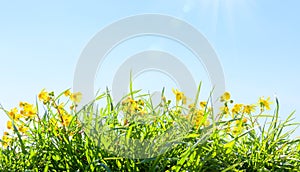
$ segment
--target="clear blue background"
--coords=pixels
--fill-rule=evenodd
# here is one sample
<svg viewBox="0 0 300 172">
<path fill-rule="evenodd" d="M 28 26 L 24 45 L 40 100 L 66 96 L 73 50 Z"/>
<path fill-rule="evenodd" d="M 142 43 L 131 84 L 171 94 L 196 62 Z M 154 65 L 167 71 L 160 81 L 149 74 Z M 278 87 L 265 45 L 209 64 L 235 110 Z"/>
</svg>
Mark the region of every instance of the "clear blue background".
<svg viewBox="0 0 300 172">
<path fill-rule="evenodd" d="M 300 13 L 299 9 L 300 1 L 294 0 L 281 1 L 277 0 L 176 0 L 129 1 L 124 0 L 96 1 L 81 2 L 75 1 L 58 1 L 44 2 L 27 0 L 29 1 L 0 1 L 0 103 L 7 109 L 14 107 L 22 100 L 31 102 L 35 101 L 37 93 L 43 88 L 59 92 L 72 86 L 75 67 L 81 52 L 91 38 L 104 27 L 124 17 L 146 13 L 156 13 L 174 16 L 188 22 L 198 29 L 209 41 L 216 51 L 222 64 L 225 73 L 227 90 L 231 92 L 234 100 L 244 103 L 255 103 L 260 96 L 278 96 L 281 104 L 281 118 L 285 117 L 294 110 L 300 110 L 299 91 L 300 83 L 299 79 L 300 69 L 299 64 L 300 60 Z M 204 80 L 204 90 L 210 90 L 209 82 L 201 64 L 194 63 L 195 58 L 182 47 L 161 38 L 145 37 L 130 41 L 114 49 L 100 68 L 96 80 L 96 88 L 100 88 L 105 85 L 109 85 L 116 70 L 123 60 L 131 54 L 146 49 L 162 49 L 175 54 L 189 67 L 197 80 Z M 152 74 L 148 73 L 137 79 L 138 86 L 152 87 L 157 89 L 167 83 L 170 88 L 175 86 L 168 78 L 159 74 Z M 0 132 L 5 131 L 7 117 L 0 111 Z M 149 82 L 145 77 L 156 78 L 157 82 Z M 296 111 L 296 120 L 300 121 L 300 115 Z M 295 136 L 300 136 L 299 129 Z"/>
</svg>

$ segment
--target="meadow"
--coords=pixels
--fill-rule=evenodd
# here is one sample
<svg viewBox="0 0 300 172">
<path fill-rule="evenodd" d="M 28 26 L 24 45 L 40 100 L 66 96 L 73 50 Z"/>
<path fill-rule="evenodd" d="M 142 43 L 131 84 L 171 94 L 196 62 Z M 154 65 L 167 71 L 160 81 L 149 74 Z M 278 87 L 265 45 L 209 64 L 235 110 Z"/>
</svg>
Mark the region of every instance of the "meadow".
<svg viewBox="0 0 300 172">
<path fill-rule="evenodd" d="M 140 94 L 140 90 L 132 90 L 132 85 L 129 92 L 119 103 L 114 103 L 109 90 L 100 94 L 89 104 L 81 108 L 77 107 L 83 95 L 66 90 L 57 95 L 44 89 L 38 94 L 37 101 L 33 103 L 25 102 L 20 102 L 18 106 L 10 110 L 0 107 L 10 119 L 7 123 L 7 130 L 3 134 L 1 141 L 0 166 L 1 171 L 79 171 L 200 171 L 300 171 L 300 138 L 291 138 L 292 134 L 299 125 L 294 119 L 292 113 L 284 119 L 280 118 L 279 110 L 280 106 L 277 98 L 261 97 L 252 104 L 241 104 L 234 101 L 229 92 L 225 92 L 218 101 L 223 102 L 220 110 L 214 109 L 213 103 L 210 97 L 204 100 L 200 100 L 201 83 L 194 101 L 185 96 L 183 92 L 173 88 L 174 97 L 170 98 L 165 97 L 163 88 L 161 95 L 161 102 L 157 105 L 153 105 L 150 94 Z M 96 102 L 105 102 L 100 104 Z"/>
</svg>

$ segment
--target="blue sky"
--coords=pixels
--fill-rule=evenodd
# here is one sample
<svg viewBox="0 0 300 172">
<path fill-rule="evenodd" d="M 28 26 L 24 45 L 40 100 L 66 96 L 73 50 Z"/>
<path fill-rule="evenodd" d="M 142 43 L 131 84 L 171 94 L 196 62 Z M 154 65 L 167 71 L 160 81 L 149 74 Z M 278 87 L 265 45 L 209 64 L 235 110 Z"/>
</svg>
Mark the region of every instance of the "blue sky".
<svg viewBox="0 0 300 172">
<path fill-rule="evenodd" d="M 256 102 L 260 96 L 278 96 L 281 104 L 281 117 L 283 118 L 296 109 L 296 120 L 300 121 L 299 113 L 300 107 L 299 96 L 300 81 L 297 76 L 300 72 L 299 64 L 300 60 L 300 20 L 299 1 L 259 0 L 171 0 L 161 1 L 157 0 L 147 1 L 91 1 L 87 2 L 69 1 L 62 1 L 41 2 L 28 0 L 23 2 L 0 1 L 0 95 L 0 103 L 8 109 L 17 105 L 20 100 L 34 102 L 37 94 L 43 88 L 59 92 L 67 88 L 71 88 L 73 84 L 73 77 L 77 61 L 83 49 L 90 39 L 104 27 L 124 17 L 147 13 L 155 13 L 164 14 L 176 17 L 189 23 L 199 30 L 209 41 L 217 53 L 222 64 L 225 75 L 227 90 L 231 92 L 236 102 L 249 103 Z M 95 84 L 97 89 L 110 84 L 116 70 L 125 58 L 131 54 L 147 49 L 162 49 L 176 54 L 188 66 L 196 79 L 204 81 L 204 90 L 208 91 L 210 88 L 209 81 L 201 64 L 196 62 L 192 54 L 172 41 L 156 37 L 144 37 L 126 41 L 108 55 L 103 64 L 99 69 Z M 141 75 L 137 80 L 137 86 L 145 87 L 145 89 L 158 89 L 163 86 L 172 87 L 176 86 L 167 77 L 157 74 L 146 73 L 144 77 L 156 78 L 157 82 L 147 82 Z M 7 118 L 1 111 L 0 132 L 4 131 Z M 167 86 L 162 83 L 169 83 Z"/>
</svg>

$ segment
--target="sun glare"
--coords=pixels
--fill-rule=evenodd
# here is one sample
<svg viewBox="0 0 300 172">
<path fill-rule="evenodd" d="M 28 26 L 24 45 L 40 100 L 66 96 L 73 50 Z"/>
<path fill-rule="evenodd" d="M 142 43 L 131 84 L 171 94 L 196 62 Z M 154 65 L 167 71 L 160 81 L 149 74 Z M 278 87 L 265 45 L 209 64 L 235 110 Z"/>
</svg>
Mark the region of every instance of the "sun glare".
<svg viewBox="0 0 300 172">
<path fill-rule="evenodd" d="M 236 18 L 242 16 L 251 16 L 252 7 L 256 5 L 254 0 L 186 0 L 183 8 L 183 12 L 186 13 L 190 13 L 194 12 L 207 20 L 210 21 L 214 30 L 217 28 L 218 24 L 222 22 L 228 29 L 232 31 Z"/>
</svg>

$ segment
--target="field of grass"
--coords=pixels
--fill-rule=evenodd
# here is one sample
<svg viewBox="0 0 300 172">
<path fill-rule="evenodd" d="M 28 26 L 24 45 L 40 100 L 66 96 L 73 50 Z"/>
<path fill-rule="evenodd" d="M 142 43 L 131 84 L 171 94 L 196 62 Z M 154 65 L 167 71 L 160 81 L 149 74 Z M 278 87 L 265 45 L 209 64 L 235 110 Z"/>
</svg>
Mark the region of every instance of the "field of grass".
<svg viewBox="0 0 300 172">
<path fill-rule="evenodd" d="M 293 139 L 289 137 L 299 125 L 293 119 L 293 112 L 282 121 L 279 117 L 279 104 L 277 99 L 273 100 L 262 97 L 255 104 L 239 104 L 233 101 L 229 92 L 219 98 L 223 105 L 220 110 L 214 109 L 210 98 L 202 101 L 199 97 L 200 91 L 200 86 L 195 100 L 190 101 L 181 91 L 173 90 L 174 96 L 171 100 L 165 97 L 163 89 L 160 104 L 153 106 L 150 95 L 141 95 L 139 91 L 130 90 L 129 94 L 125 96 L 121 102 L 114 103 L 108 90 L 99 96 L 92 102 L 81 109 L 77 105 L 82 97 L 81 93 L 72 93 L 67 90 L 58 95 L 54 93 L 43 90 L 38 94 L 38 99 L 36 103 L 21 102 L 17 107 L 10 110 L 0 107 L 7 114 L 10 119 L 7 123 L 7 130 L 1 139 L 0 162 L 0 171 L 130 171 L 279 171 L 300 171 L 300 138 Z"/>
</svg>

